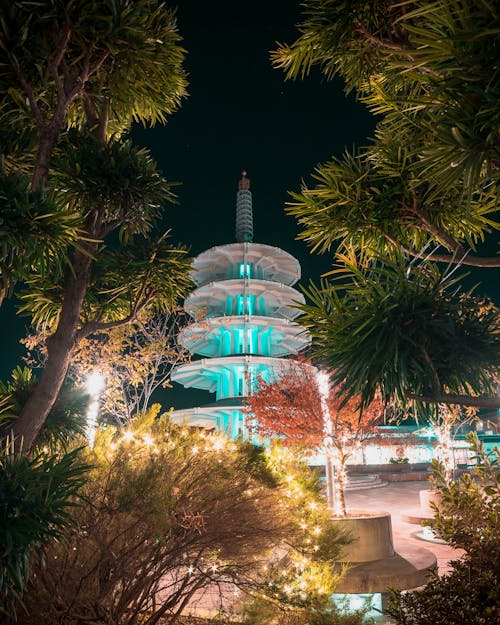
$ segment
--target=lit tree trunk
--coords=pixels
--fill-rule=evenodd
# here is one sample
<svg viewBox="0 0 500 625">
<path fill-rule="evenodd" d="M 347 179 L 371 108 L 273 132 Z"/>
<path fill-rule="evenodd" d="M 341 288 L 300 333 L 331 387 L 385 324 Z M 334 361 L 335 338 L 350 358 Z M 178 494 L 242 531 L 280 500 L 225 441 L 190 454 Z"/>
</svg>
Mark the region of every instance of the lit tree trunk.
<svg viewBox="0 0 500 625">
<path fill-rule="evenodd" d="M 328 509 L 337 517 L 342 517 L 346 516 L 345 492 L 346 482 L 346 477 L 345 466 L 347 458 L 335 445 L 332 441 L 330 436 L 326 437 L 324 446 L 326 458 L 326 469 L 327 495 Z"/>
<path fill-rule="evenodd" d="M 336 494 L 336 506 L 339 516 L 346 516 L 345 491 L 347 480 L 345 464 L 346 466 L 346 458 L 343 453 L 339 450 L 336 471 L 336 477 L 337 481 Z"/>
<path fill-rule="evenodd" d="M 93 253 L 95 252 L 96 244 L 92 243 L 87 246 L 86 253 L 76 251 L 74 257 L 73 270 L 69 270 L 67 274 L 63 299 L 57 328 L 47 341 L 47 361 L 40 378 L 29 397 L 13 427 L 16 448 L 21 449 L 26 453 L 31 450 L 38 434 L 57 397 L 65 378 L 70 362 L 71 354 L 76 342 L 76 336 L 80 320 L 81 310 L 88 286 Z"/>
<path fill-rule="evenodd" d="M 452 451 L 452 438 L 451 431 L 453 418 L 449 412 L 448 407 L 444 405 L 439 405 L 439 416 L 434 425 L 438 439 L 437 454 L 439 460 L 443 463 L 445 470 L 447 480 L 451 481 L 453 477 L 454 465 L 454 461 Z"/>
<path fill-rule="evenodd" d="M 335 501 L 336 497 L 335 492 L 335 471 L 334 464 L 333 455 L 329 449 L 328 444 L 326 442 L 325 447 L 326 465 L 325 463 L 326 483 L 327 507 L 331 511 L 335 514 Z"/>
</svg>

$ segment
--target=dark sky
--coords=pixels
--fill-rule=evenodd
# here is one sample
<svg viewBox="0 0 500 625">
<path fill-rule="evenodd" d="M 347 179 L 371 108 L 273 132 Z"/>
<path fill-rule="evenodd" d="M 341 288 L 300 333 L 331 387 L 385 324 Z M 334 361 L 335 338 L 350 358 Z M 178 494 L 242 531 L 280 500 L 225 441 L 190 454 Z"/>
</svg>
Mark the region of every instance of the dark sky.
<svg viewBox="0 0 500 625">
<path fill-rule="evenodd" d="M 135 128 L 132 134 L 136 142 L 150 148 L 166 179 L 180 183 L 176 190 L 178 205 L 168 207 L 164 226 L 173 229 L 172 237 L 191 246 L 192 253 L 196 254 L 213 245 L 233 242 L 237 182 L 243 169 L 247 169 L 253 195 L 255 240 L 279 246 L 295 255 L 302 264 L 304 279 L 317 277 L 329 268 L 331 261 L 327 257 L 310 256 L 305 245 L 294 240 L 298 231 L 294 219 L 285 215 L 283 207 L 288 198 L 287 191 L 300 189 L 301 178 L 307 178 L 316 165 L 357 142 L 364 142 L 373 130 L 373 120 L 363 107 L 350 98 L 345 98 L 340 82 L 328 83 L 316 73 L 305 81 L 285 82 L 282 72 L 272 68 L 268 54 L 278 41 L 293 41 L 299 16 L 299 2 L 294 0 L 257 0 L 252 2 L 183 0 L 178 9 L 178 26 L 188 53 L 186 67 L 189 74 L 189 95 L 178 112 L 171 116 L 167 125 L 149 129 Z M 11 301 L 2 307 L 0 379 L 6 378 L 23 353 L 17 339 L 24 334 L 28 319 L 19 320 L 15 314 L 15 303 Z M 202 401 L 209 401 L 209 395 L 201 393 Z"/>
<path fill-rule="evenodd" d="M 298 230 L 293 218 L 286 216 L 283 210 L 289 191 L 300 189 L 301 179 L 309 180 L 316 165 L 356 144 L 364 144 L 373 132 L 374 120 L 362 105 L 344 94 L 341 82 L 327 82 L 317 73 L 302 81 L 285 81 L 282 72 L 272 68 L 268 54 L 277 41 L 292 42 L 296 36 L 295 24 L 299 21 L 299 2 L 294 0 L 274 0 L 250 2 L 183 0 L 178 8 L 178 26 L 188 53 L 186 67 L 189 73 L 189 96 L 166 126 L 149 129 L 134 128 L 133 137 L 136 142 L 150 148 L 166 178 L 181 183 L 176 189 L 179 204 L 168 208 L 165 224 L 173 229 L 172 238 L 190 245 L 194 255 L 213 245 L 234 242 L 235 193 L 242 169 L 247 169 L 253 195 L 255 241 L 279 246 L 296 256 L 302 264 L 304 280 L 315 279 L 330 268 L 331 260 L 326 256 L 311 256 L 304 244 L 295 240 Z M 15 316 L 13 304 L 2 307 L 2 357 L 0 361 L 0 377 L 5 380 L 21 352 L 16 339 L 23 334 L 22 324 Z M 193 397 L 185 395 L 178 405 L 194 405 Z M 207 393 L 199 393 L 200 401 L 204 403 L 210 400 Z M 170 397 L 165 397 L 165 408 L 172 403 Z"/>
<path fill-rule="evenodd" d="M 297 255 L 308 275 L 315 275 L 329 265 L 326 259 L 309 261 L 305 246 L 294 241 L 297 231 L 294 220 L 283 213 L 288 190 L 299 190 L 301 178 L 308 175 L 317 163 L 343 151 L 345 146 L 364 139 L 372 132 L 373 120 L 360 104 L 344 97 L 340 83 L 326 83 L 317 75 L 303 82 L 285 82 L 282 72 L 272 68 L 268 54 L 277 41 L 292 41 L 295 32 L 294 25 L 298 20 L 298 3 L 291 0 L 275 0 L 267 2 L 199 2 L 189 0 L 181 3 L 178 14 L 179 27 L 188 53 L 187 67 L 190 81 L 189 98 L 166 126 L 134 131 L 135 140 L 150 147 L 167 179 L 183 183 L 177 190 L 180 205 L 169 209 L 167 223 L 174 228 L 175 238 L 191 244 L 194 254 L 215 244 L 234 241 L 235 194 L 242 169 L 246 169 L 251 180 L 254 203 L 254 240 L 280 246 Z"/>
</svg>

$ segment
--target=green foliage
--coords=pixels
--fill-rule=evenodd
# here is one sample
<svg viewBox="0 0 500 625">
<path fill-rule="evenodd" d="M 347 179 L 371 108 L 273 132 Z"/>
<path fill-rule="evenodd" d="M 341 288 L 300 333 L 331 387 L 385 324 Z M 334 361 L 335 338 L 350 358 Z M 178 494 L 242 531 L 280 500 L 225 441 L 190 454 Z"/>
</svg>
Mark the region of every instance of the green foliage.
<svg viewBox="0 0 500 625">
<path fill-rule="evenodd" d="M 433 528 L 437 534 L 453 546 L 464 550 L 472 556 L 487 555 L 498 562 L 500 558 L 500 545 L 498 539 L 500 532 L 500 452 L 498 446 L 489 452 L 485 451 L 484 446 L 472 432 L 467 438 L 474 456 L 475 465 L 470 472 L 465 473 L 455 480 L 449 482 L 444 465 L 434 460 L 432 483 L 441 494 L 441 503 L 436 513 Z"/>
<path fill-rule="evenodd" d="M 104 323 L 133 317 L 137 311 L 145 307 L 162 312 L 172 310 L 178 298 L 184 296 L 192 285 L 189 275 L 190 262 L 183 247 L 170 245 L 167 234 L 155 237 L 151 231 L 162 215 L 164 201 L 172 199 L 169 183 L 157 172 L 156 165 L 146 150 L 135 147 L 128 141 L 114 140 L 104 144 L 92 135 L 73 132 L 55 158 L 58 202 L 81 216 L 83 222 L 99 220 L 97 238 L 104 239 L 117 229 L 121 245 L 107 247 L 99 245 L 94 255 L 93 269 L 82 310 L 82 318 L 89 322 L 97 318 Z M 60 310 L 68 277 L 66 272 L 54 271 L 49 281 L 44 272 L 32 271 L 31 277 L 25 281 L 28 288 L 20 295 L 23 303 L 19 311 L 31 314 L 35 326 L 55 328 Z M 90 237 L 82 231 L 74 245 L 78 250 Z"/>
<path fill-rule="evenodd" d="M 16 281 L 24 279 L 35 268 L 45 277 L 52 271 L 59 269 L 64 263 L 67 247 L 78 238 L 81 221 L 79 213 L 70 207 L 60 205 L 51 194 L 44 194 L 30 191 L 27 179 L 18 173 L 5 174 L 0 172 L 0 288 L 8 292 L 14 285 Z"/>
<path fill-rule="evenodd" d="M 84 483 L 88 468 L 78 461 L 78 450 L 58 455 L 49 455 L 38 451 L 30 458 L 14 452 L 7 446 L 0 451 L 0 611 L 9 612 L 13 607 L 15 600 L 21 598 L 27 584 L 34 555 L 39 559 L 43 546 L 60 540 L 67 529 L 73 522 L 69 512 L 77 503 L 76 497 Z"/>
<path fill-rule="evenodd" d="M 500 116 L 499 67 L 500 15 L 495 4 L 481 0 L 376 0 L 372 2 L 331 0 L 304 0 L 298 39 L 290 45 L 280 45 L 273 54 L 274 66 L 284 69 L 288 78 L 305 77 L 315 64 L 329 80 L 338 75 L 374 113 L 382 116 L 370 145 L 316 167 L 314 183 L 293 194 L 287 209 L 303 227 L 300 235 L 316 252 L 336 251 L 345 268 L 333 270 L 334 281 L 307 289 L 313 303 L 305 308 L 304 323 L 316 341 L 315 352 L 336 370 L 349 397 L 360 391 L 365 405 L 380 387 L 384 399 L 404 402 L 410 396 L 425 396 L 430 404 L 439 395 L 453 395 L 458 403 L 493 390 L 492 376 L 498 371 L 498 318 L 492 307 L 469 295 L 457 292 L 458 279 L 449 279 L 451 265 L 500 267 L 498 255 L 487 258 L 476 256 L 479 246 L 498 230 L 498 176 L 499 168 L 498 131 Z M 407 268 L 400 254 L 423 261 Z M 442 277 L 429 260 L 448 264 Z"/>
<path fill-rule="evenodd" d="M 176 110 L 185 93 L 186 76 L 182 66 L 185 51 L 179 46 L 180 37 L 177 31 L 174 12 L 157 0 L 69 0 L 18 1 L 3 4 L 0 23 L 0 49 L 2 53 L 0 64 L 0 81 L 10 86 L 2 123 L 9 123 L 12 116 L 22 116 L 31 125 L 32 119 L 20 78 L 30 85 L 42 114 L 48 114 L 58 100 L 62 83 L 68 92 L 84 89 L 84 97 L 73 102 L 69 110 L 69 123 L 79 126 L 84 123 L 84 106 L 92 112 L 100 111 L 105 103 L 109 103 L 109 136 L 127 130 L 133 120 L 145 123 L 165 122 L 166 115 Z"/>
<path fill-rule="evenodd" d="M 82 454 L 93 466 L 82 492 L 85 502 L 79 510 L 75 525 L 66 533 L 64 541 L 49 545 L 44 549 L 45 564 L 35 568 L 25 600 L 26 610 L 17 618 L 20 625 L 39 624 L 39 614 L 43 613 L 45 625 L 80 619 L 97 619 L 104 624 L 154 624 L 162 617 L 174 622 L 183 606 L 197 591 L 209 587 L 214 591 L 230 582 L 250 596 L 270 593 L 269 576 L 262 571 L 268 566 L 276 568 L 275 592 L 281 602 L 294 604 L 298 596 L 288 596 L 284 589 L 288 583 L 299 583 L 301 576 L 313 570 L 311 562 L 298 571 L 293 554 L 314 559 L 314 547 L 300 523 L 305 519 L 314 526 L 328 515 L 321 509 L 319 496 L 308 491 L 295 492 L 297 474 L 284 456 L 278 463 L 265 456 L 262 450 L 251 452 L 248 444 L 241 444 L 217 435 L 177 428 L 166 417 L 156 419 L 159 407 L 155 406 L 149 412 L 133 421 L 126 430 L 109 427 L 97 433 L 94 450 Z M 338 556 L 344 541 L 339 535 L 331 536 Z M 313 571 L 324 570 L 324 583 L 332 568 L 330 562 L 323 567 L 320 562 Z M 306 590 L 314 594 L 315 578 L 308 583 Z M 314 510 L 307 505 L 315 501 Z"/>
<path fill-rule="evenodd" d="M 284 69 L 288 77 L 306 76 L 313 65 L 318 65 L 328 79 L 338 74 L 344 79 L 349 90 L 355 90 L 373 112 L 385 114 L 384 126 L 392 131 L 406 126 L 426 136 L 426 144 L 410 145 L 416 158 L 415 171 L 432 178 L 432 185 L 444 189 L 461 179 L 470 191 L 483 176 L 497 178 L 499 156 L 497 131 L 500 119 L 498 67 L 496 61 L 499 54 L 500 15 L 493 4 L 479 0 L 408 0 L 401 2 L 389 0 L 343 2 L 339 0 L 306 0 L 303 4 L 303 19 L 299 27 L 300 36 L 293 44 L 280 46 L 273 56 L 275 65 Z"/>
<path fill-rule="evenodd" d="M 93 320 L 99 320 L 99 326 L 95 330 L 106 330 L 106 323 L 121 323 L 133 319 L 138 310 L 148 310 L 152 312 L 169 312 L 173 310 L 180 298 L 186 296 L 192 286 L 192 282 L 189 273 L 191 262 L 184 247 L 171 245 L 165 235 L 155 238 L 142 239 L 137 236 L 128 244 L 115 249 L 103 249 L 98 252 L 82 309 L 82 323 L 89 323 L 85 334 L 94 331 Z M 19 311 L 31 314 L 33 324 L 40 329 L 55 329 L 64 296 L 64 276 L 60 276 L 59 282 L 49 283 L 42 275 L 34 275 L 27 282 L 27 289 L 20 294 L 20 299 L 24 302 Z"/>
<path fill-rule="evenodd" d="M 498 538 L 500 530 L 500 483 L 499 448 L 487 453 L 475 435 L 471 434 L 468 438 L 477 463 L 472 472 L 464 474 L 454 481 L 448 481 L 445 467 L 441 463 L 434 462 L 433 475 L 434 484 L 441 496 L 441 501 L 436 513 L 433 529 L 452 546 L 466 550 L 465 556 L 451 563 L 451 570 L 443 576 L 435 575 L 422 590 L 408 593 L 393 593 L 389 614 L 401 625 L 496 625 L 500 617 L 498 598 L 500 546 Z"/>
<path fill-rule="evenodd" d="M 458 277 L 449 271 L 442 274 L 435 265 L 426 262 L 425 266 L 407 262 L 404 257 L 383 263 L 359 261 L 351 257 L 342 257 L 340 267 L 335 270 L 332 282 L 310 287 L 305 291 L 312 303 L 302 306 L 301 323 L 312 333 L 314 354 L 336 373 L 336 379 L 350 398 L 359 393 L 365 406 L 372 400 L 379 389 L 385 401 L 396 401 L 404 406 L 410 395 L 478 393 L 493 390 L 493 376 L 500 366 L 499 353 L 498 312 L 483 301 L 459 290 Z"/>
<path fill-rule="evenodd" d="M 466 249 L 474 250 L 499 226 L 494 217 L 499 208 L 497 190 L 490 184 L 478 189 L 469 202 L 466 211 L 460 182 L 433 191 L 430 181 L 414 170 L 415 158 L 412 153 L 418 140 L 415 136 L 390 135 L 379 128 L 377 138 L 371 146 L 353 154 L 347 153 L 340 159 L 334 159 L 317 167 L 314 177 L 315 185 L 309 188 L 304 185 L 300 193 L 291 193 L 295 201 L 287 204 L 287 212 L 296 217 L 302 228 L 298 238 L 305 240 L 313 251 L 328 252 L 333 248 L 361 250 L 373 257 L 396 256 L 402 247 L 416 255 L 427 246 L 426 254 L 440 245 L 456 256 L 455 261 L 468 261 Z"/>
<path fill-rule="evenodd" d="M 394 595 L 393 602 L 388 611 L 398 625 L 478 625 L 496 625 L 500 616 L 497 597 L 499 580 L 498 569 L 498 560 L 491 558 L 485 559 L 480 563 L 468 557 L 451 562 L 451 572 L 441 576 L 434 576 L 422 590 Z"/>
<path fill-rule="evenodd" d="M 257 600 L 246 605 L 241 619 L 237 621 L 220 619 L 214 622 L 218 625 L 234 625 L 238 622 L 242 625 L 291 625 L 359 625 L 372 623 L 371 619 L 365 620 L 363 610 L 358 610 L 354 612 L 347 612 L 339 608 L 329 600 L 325 600 L 307 608 L 299 610 L 287 609 L 267 601 Z"/>
<path fill-rule="evenodd" d="M 155 162 L 146 149 L 133 146 L 130 140 L 111 139 L 106 144 L 88 132 L 70 132 L 56 153 L 53 166 L 60 202 L 86 217 L 97 206 L 101 207 L 103 224 L 118 224 L 119 240 L 127 244 L 135 234 L 148 235 L 163 213 L 162 206 L 167 200 L 173 201 L 174 197 L 170 189 L 171 185 L 159 173 Z"/>
<path fill-rule="evenodd" d="M 85 414 L 88 402 L 88 396 L 80 389 L 76 388 L 68 379 L 51 409 L 36 441 L 38 449 L 51 450 L 52 454 L 62 449 L 66 451 L 78 435 L 83 435 L 85 430 Z M 0 433 L 8 434 L 34 386 L 36 382 L 32 370 L 26 367 L 16 367 L 12 373 L 12 380 L 7 383 L 0 381 Z"/>
</svg>

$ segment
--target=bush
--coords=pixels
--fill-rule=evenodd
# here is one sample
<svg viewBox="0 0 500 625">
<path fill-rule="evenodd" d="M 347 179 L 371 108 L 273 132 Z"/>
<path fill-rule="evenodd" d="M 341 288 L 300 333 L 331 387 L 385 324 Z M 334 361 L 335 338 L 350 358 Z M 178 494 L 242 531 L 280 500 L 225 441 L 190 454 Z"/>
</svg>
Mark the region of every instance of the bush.
<svg viewBox="0 0 500 625">
<path fill-rule="evenodd" d="M 27 612 L 19 615 L 18 625 L 39 625 L 39 614 L 44 614 L 44 625 L 68 625 L 85 621 L 108 625 L 151 625 L 158 622 L 175 623 L 186 605 L 207 588 L 217 591 L 222 605 L 226 591 L 233 595 L 235 587 L 249 594 L 273 594 L 277 601 L 304 602 L 316 580 L 321 580 L 323 594 L 330 592 L 336 577 L 331 574 L 331 560 L 337 557 L 343 540 L 336 534 L 328 537 L 328 546 L 319 536 L 313 541 L 305 527 L 326 537 L 327 514 L 321 508 L 319 496 L 305 480 L 293 475 L 286 463 L 271 462 L 261 449 L 214 435 L 177 428 L 164 418 L 155 421 L 156 407 L 143 420 L 136 420 L 131 428 L 121 432 L 109 427 L 97 435 L 94 450 L 83 455 L 93 466 L 82 492 L 86 503 L 79 511 L 75 527 L 70 530 L 64 541 L 47 546 L 44 551 L 45 565 L 36 566 L 25 600 Z M 271 572 L 278 569 L 282 575 L 270 585 Z M 306 592 L 298 582 L 298 577 L 307 581 Z M 302 563 L 300 571 L 296 564 L 299 557 Z M 290 590 L 295 582 L 297 593 Z"/>
<path fill-rule="evenodd" d="M 477 464 L 471 474 L 465 474 L 453 481 L 448 481 L 444 465 L 434 461 L 434 486 L 441 494 L 441 502 L 432 527 L 436 534 L 456 548 L 464 549 L 466 553 L 462 558 L 451 563 L 451 571 L 443 576 L 435 576 L 422 590 L 408 593 L 394 593 L 389 613 L 401 625 L 496 625 L 500 620 L 500 609 L 497 596 L 500 579 L 500 477 L 499 452 L 498 448 L 487 454 L 474 433 L 468 437 L 476 456 Z"/>
<path fill-rule="evenodd" d="M 13 612 L 15 603 L 21 598 L 29 578 L 32 559 L 34 552 L 39 558 L 36 564 L 39 570 L 43 563 L 43 546 L 59 540 L 71 522 L 70 511 L 76 502 L 75 497 L 84 483 L 87 467 L 81 465 L 77 458 L 78 449 L 58 456 L 40 452 L 29 458 L 13 452 L 6 446 L 0 452 L 0 611 L 5 614 Z"/>
</svg>

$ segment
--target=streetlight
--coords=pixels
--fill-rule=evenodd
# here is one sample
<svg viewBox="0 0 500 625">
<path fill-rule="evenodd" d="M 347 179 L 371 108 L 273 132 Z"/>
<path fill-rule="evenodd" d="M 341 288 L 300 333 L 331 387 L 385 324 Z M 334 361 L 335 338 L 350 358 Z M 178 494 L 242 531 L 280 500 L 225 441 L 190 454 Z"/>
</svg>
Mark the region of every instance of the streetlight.
<svg viewBox="0 0 500 625">
<path fill-rule="evenodd" d="M 86 434 L 90 449 L 93 449 L 97 425 L 97 419 L 99 411 L 99 397 L 105 385 L 105 377 L 98 371 L 93 371 L 88 377 L 86 383 L 86 388 L 90 396 L 90 401 L 87 410 L 86 421 L 87 419 Z"/>
</svg>

